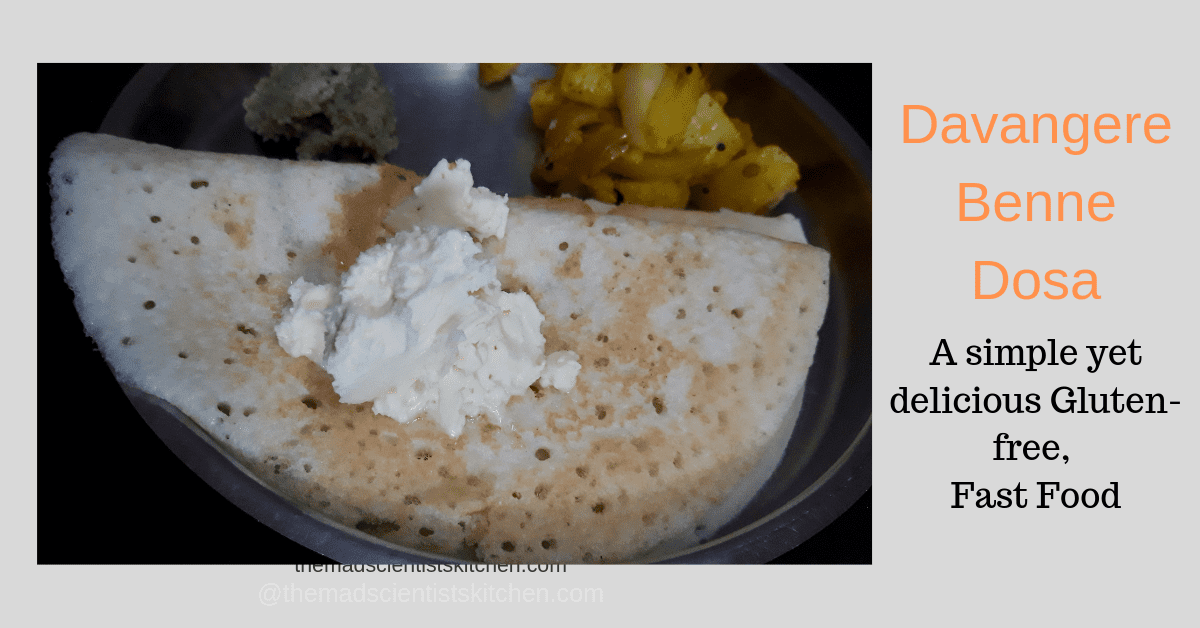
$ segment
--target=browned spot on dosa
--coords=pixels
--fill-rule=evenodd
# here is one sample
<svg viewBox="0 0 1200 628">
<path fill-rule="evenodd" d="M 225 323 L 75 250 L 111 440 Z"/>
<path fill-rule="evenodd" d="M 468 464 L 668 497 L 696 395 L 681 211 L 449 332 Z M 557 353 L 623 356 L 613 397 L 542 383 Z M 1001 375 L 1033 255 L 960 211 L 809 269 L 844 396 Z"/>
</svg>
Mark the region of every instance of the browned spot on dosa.
<svg viewBox="0 0 1200 628">
<path fill-rule="evenodd" d="M 582 250 L 576 249 L 555 272 L 559 277 L 566 279 L 577 279 L 583 277 L 581 265 Z"/>
<path fill-rule="evenodd" d="M 244 249 L 248 247 L 252 232 L 253 218 L 251 217 L 244 222 L 238 222 L 230 220 L 225 222 L 223 226 L 225 232 L 239 249 Z"/>
<path fill-rule="evenodd" d="M 343 211 L 331 215 L 331 236 L 322 249 L 322 253 L 335 259 L 338 272 L 346 271 L 357 259 L 359 254 L 377 244 L 379 237 L 387 235 L 382 223 L 389 210 L 412 194 L 412 189 L 420 179 L 412 172 L 390 165 L 382 165 L 379 181 L 356 192 L 337 196 Z"/>
<path fill-rule="evenodd" d="M 322 405 L 332 405 L 340 403 L 340 398 L 334 390 L 332 376 L 317 364 L 305 357 L 291 362 L 288 366 L 287 371 L 302 382 L 308 391 L 311 398 L 322 403 Z"/>
</svg>

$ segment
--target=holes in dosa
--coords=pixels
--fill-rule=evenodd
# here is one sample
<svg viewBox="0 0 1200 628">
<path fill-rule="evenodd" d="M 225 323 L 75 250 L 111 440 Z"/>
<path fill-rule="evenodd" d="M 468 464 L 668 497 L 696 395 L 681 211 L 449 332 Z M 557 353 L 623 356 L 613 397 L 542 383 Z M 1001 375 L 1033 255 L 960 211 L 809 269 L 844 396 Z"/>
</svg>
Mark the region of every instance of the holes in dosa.
<svg viewBox="0 0 1200 628">
<path fill-rule="evenodd" d="M 355 528 L 361 531 L 374 536 L 379 536 L 399 531 L 401 528 L 395 521 L 380 519 L 373 517 L 368 517 L 361 520 L 355 524 Z"/>
</svg>

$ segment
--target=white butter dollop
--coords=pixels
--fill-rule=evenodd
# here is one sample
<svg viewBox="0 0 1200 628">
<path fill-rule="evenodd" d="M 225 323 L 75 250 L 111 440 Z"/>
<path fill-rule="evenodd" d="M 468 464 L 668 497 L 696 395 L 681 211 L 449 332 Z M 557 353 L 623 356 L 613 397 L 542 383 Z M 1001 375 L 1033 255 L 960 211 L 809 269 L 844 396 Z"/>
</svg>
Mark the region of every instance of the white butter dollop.
<svg viewBox="0 0 1200 628">
<path fill-rule="evenodd" d="M 578 355 L 571 351 L 558 351 L 547 356 L 543 373 L 539 380 L 539 385 L 543 387 L 552 387 L 562 390 L 569 390 L 573 388 L 578 374 L 581 370 Z"/>
<path fill-rule="evenodd" d="M 415 218 L 416 224 L 445 226 L 471 231 L 481 239 L 491 236 L 503 238 L 508 215 L 507 196 L 500 196 L 483 187 L 473 187 L 473 178 L 469 161 L 460 159 L 452 165 L 444 158 L 434 167 L 429 176 L 414 188 L 413 194 L 400 205 L 399 213 Z"/>
<path fill-rule="evenodd" d="M 289 313 L 276 328 L 276 334 L 280 343 L 290 355 L 296 357 L 305 356 L 318 363 L 322 362 L 326 348 L 327 310 L 333 303 L 334 292 L 330 286 L 309 283 L 300 277 L 288 290 L 293 305 Z"/>
<path fill-rule="evenodd" d="M 424 413 L 453 437 L 461 433 L 467 416 L 486 415 L 504 422 L 503 409 L 511 397 L 525 393 L 533 382 L 570 391 L 580 370 L 578 354 L 563 350 L 546 357 L 540 325 L 544 319 L 529 294 L 501 292 L 494 261 L 481 257 L 481 248 L 464 229 L 470 229 L 481 237 L 502 236 L 507 218 L 506 198 L 475 194 L 468 163 L 460 159 L 452 170 L 444 159 L 418 189 L 421 211 L 429 213 L 417 225 L 362 253 L 355 264 L 341 277 L 339 290 L 298 279 L 288 290 L 292 300 L 275 332 L 281 345 L 290 356 L 306 356 L 322 365 L 332 376 L 334 389 L 345 403 L 373 402 L 374 411 L 406 424 Z M 459 193 L 464 181 L 470 194 Z M 439 172 L 445 176 L 427 186 Z"/>
</svg>

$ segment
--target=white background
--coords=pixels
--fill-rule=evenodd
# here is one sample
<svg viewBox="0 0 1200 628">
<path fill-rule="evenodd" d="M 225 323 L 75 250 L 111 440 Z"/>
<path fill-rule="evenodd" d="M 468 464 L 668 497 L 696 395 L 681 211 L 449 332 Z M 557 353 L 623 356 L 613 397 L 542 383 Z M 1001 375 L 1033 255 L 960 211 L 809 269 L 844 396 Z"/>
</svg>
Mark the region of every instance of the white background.
<svg viewBox="0 0 1200 628">
<path fill-rule="evenodd" d="M 844 8 L 696 3 L 659 12 L 642 3 L 590 5 L 578 16 L 559 3 L 484 9 L 385 5 L 374 13 L 283 18 L 277 12 L 215 3 L 182 12 L 106 6 L 101 12 L 14 16 L 30 28 L 14 42 L 21 77 L 35 84 L 33 61 L 90 59 L 99 50 L 108 60 L 266 58 L 311 59 L 344 48 L 390 60 L 474 61 L 483 58 L 591 57 L 600 49 L 619 59 L 695 56 L 704 60 L 853 61 L 874 63 L 874 565 L 852 567 L 574 567 L 559 577 L 505 575 L 405 578 L 390 575 L 296 574 L 288 567 L 228 568 L 36 567 L 36 485 L 13 479 L 18 499 L 7 506 L 5 592 L 14 614 L 36 613 L 61 622 L 114 614 L 139 625 L 155 618 L 195 623 L 381 620 L 391 623 L 552 618 L 585 625 L 608 625 L 627 616 L 657 622 L 719 624 L 776 620 L 784 613 L 797 623 L 880 624 L 1180 625 L 1193 622 L 1196 556 L 1196 321 L 1194 273 L 1197 77 L 1196 15 L 1182 3 L 1011 3 L 970 10 L 956 4 L 908 3 Z M 991 143 L 901 143 L 902 106 L 922 104 L 942 115 L 1087 114 L 1165 113 L 1172 121 L 1169 142 L 1101 145 L 1092 138 L 1086 155 L 1069 156 L 1060 144 L 1003 144 L 998 119 Z M 601 587 L 604 601 L 596 604 L 260 604 L 259 591 L 266 584 L 337 587 L 498 586 Z M 1110 192 L 1117 202 L 1111 222 L 958 222 L 958 183 L 983 182 L 992 201 L 1000 190 Z M 994 488 L 1050 480 L 1081 488 L 1120 483 L 1121 509 L 950 509 L 954 479 Z M 1001 298 L 973 300 L 973 261 L 996 260 L 1015 270 L 1092 269 L 1099 275 L 1100 301 Z M 893 415 L 887 403 L 900 386 L 1041 394 L 1043 410 L 1033 415 Z M 1167 414 L 1059 415 L 1049 408 L 1049 394 L 1058 385 L 1164 394 L 1181 403 Z M 966 367 L 964 348 L 988 338 L 1004 344 L 1070 343 L 1081 351 L 1079 364 L 1028 372 L 1016 367 Z M 994 462 L 992 441 L 1001 430 L 1019 439 L 1056 440 L 1071 462 Z M 1086 345 L 1127 344 L 1136 338 L 1143 362 L 1085 373 Z M 29 477 L 30 453 L 9 452 L 3 477 Z M 954 349 L 958 367 L 928 367 L 941 337 Z M 37 441 L 34 422 L 15 419 L 9 443 Z M 13 116 L 36 119 L 28 103 L 10 103 Z M 21 391 L 38 385 L 28 372 L 11 379 Z M 5 255 L 21 255 L 10 232 Z M 22 177 L 9 188 L 30 192 L 32 186 Z M 14 324 L 35 324 L 28 314 L 13 314 Z M 32 338 L 18 348 L 37 355 Z M 20 287 L 37 294 L 32 278 Z M 343 19 L 334 36 L 325 28 Z"/>
</svg>

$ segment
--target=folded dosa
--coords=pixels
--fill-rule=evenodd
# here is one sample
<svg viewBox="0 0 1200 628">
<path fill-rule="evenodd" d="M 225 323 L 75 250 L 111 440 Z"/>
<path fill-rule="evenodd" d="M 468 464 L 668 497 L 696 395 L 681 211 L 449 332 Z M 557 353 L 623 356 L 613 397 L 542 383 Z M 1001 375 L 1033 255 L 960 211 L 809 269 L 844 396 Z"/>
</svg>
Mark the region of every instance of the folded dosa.
<svg viewBox="0 0 1200 628">
<path fill-rule="evenodd" d="M 827 304 L 828 255 L 820 249 L 747 232 L 634 215 L 637 209 L 598 215 L 576 199 L 512 200 L 506 238 L 484 241 L 485 254 L 495 256 L 505 289 L 528 291 L 545 317 L 546 351 L 575 350 L 583 366 L 574 391 L 533 390 L 510 401 L 503 426 L 483 419 L 469 421 L 462 435 L 453 440 L 427 420 L 401 425 L 364 405 L 343 404 L 319 365 L 284 354 L 272 332 L 288 302 L 287 287 L 299 276 L 326 283 L 398 226 L 387 216 L 420 180 L 415 173 L 394 167 L 292 162 L 175 150 L 101 135 L 79 134 L 61 143 L 51 168 L 54 246 L 83 322 L 120 381 L 174 404 L 251 472 L 303 507 L 391 543 L 460 558 L 490 561 L 589 562 L 634 560 L 708 537 L 752 495 L 774 445 L 787 438 Z"/>
</svg>

